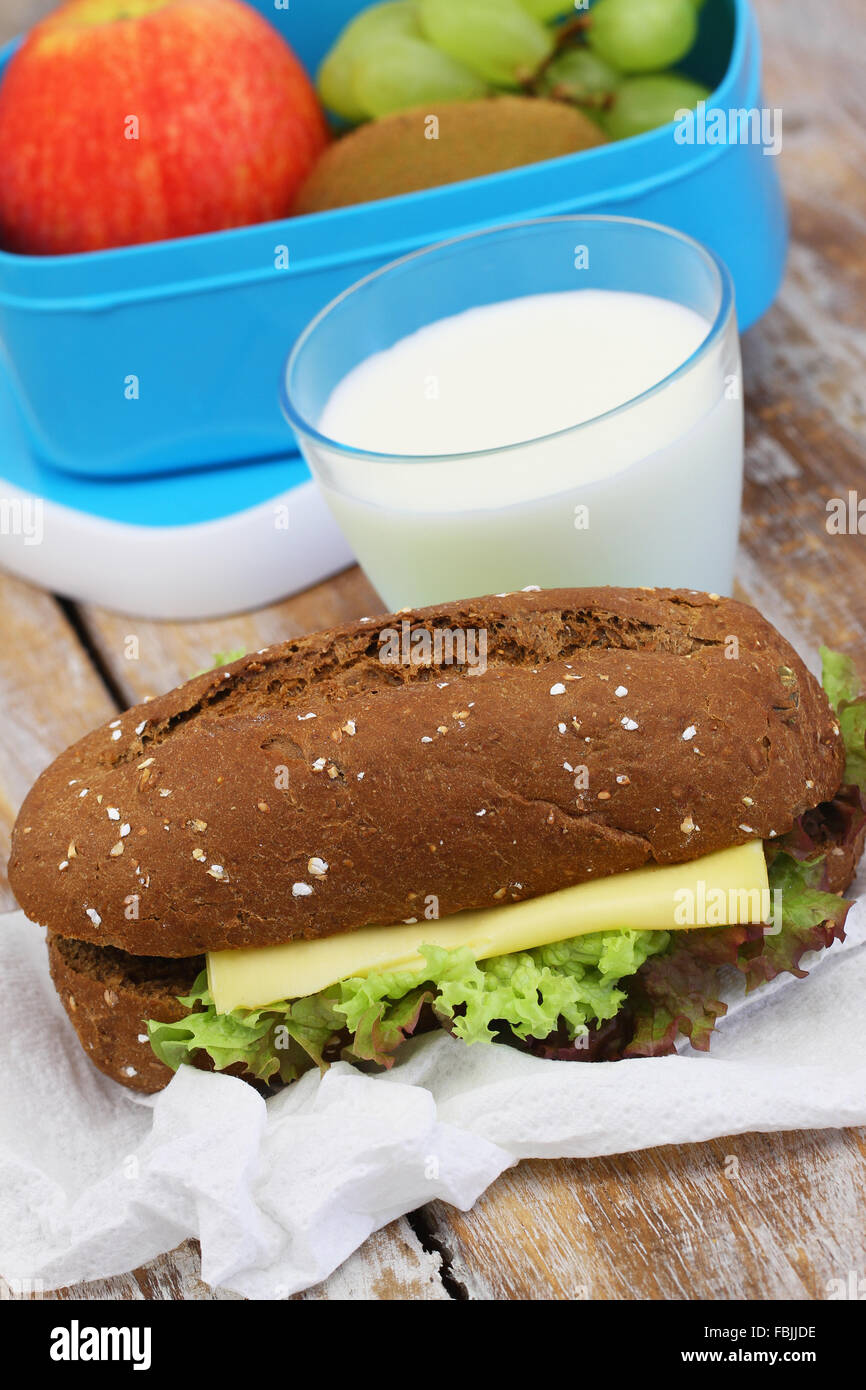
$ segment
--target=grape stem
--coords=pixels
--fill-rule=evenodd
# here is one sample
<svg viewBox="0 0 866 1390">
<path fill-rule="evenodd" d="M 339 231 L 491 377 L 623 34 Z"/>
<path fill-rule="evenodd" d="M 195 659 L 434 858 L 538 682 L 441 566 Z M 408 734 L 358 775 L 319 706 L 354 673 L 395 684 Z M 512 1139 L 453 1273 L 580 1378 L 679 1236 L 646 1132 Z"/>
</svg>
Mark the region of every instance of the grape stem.
<svg viewBox="0 0 866 1390">
<path fill-rule="evenodd" d="M 566 84 L 560 84 L 547 93 L 550 98 L 583 109 L 606 111 L 613 105 L 615 94 L 611 92 L 600 92 L 578 97 L 571 92 Z"/>
<path fill-rule="evenodd" d="M 572 42 L 581 37 L 585 31 L 591 27 L 592 19 L 590 14 L 574 16 L 558 27 L 555 33 L 555 44 L 552 52 L 542 63 L 529 81 L 521 83 L 527 91 L 531 91 L 536 95 L 535 87 L 550 66 L 561 54 L 566 47 L 579 46 Z"/>
<path fill-rule="evenodd" d="M 557 29 L 555 37 L 555 54 L 575 37 L 582 34 L 592 26 L 592 14 L 577 15 L 568 20 Z"/>
</svg>

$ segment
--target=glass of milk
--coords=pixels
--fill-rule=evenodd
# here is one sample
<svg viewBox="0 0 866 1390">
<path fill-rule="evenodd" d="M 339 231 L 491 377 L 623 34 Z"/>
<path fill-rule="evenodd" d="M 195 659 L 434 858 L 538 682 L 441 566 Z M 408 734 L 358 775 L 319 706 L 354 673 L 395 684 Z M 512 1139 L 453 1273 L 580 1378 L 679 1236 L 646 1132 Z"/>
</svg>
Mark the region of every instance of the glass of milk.
<svg viewBox="0 0 866 1390">
<path fill-rule="evenodd" d="M 654 585 L 731 592 L 739 524 L 743 459 L 741 364 L 732 284 L 727 270 L 709 250 L 671 229 L 629 219 L 575 215 L 514 224 L 455 239 L 400 259 L 361 281 L 327 306 L 305 330 L 289 358 L 284 378 L 283 407 L 333 514 L 386 605 L 394 609 L 531 586 Z"/>
</svg>

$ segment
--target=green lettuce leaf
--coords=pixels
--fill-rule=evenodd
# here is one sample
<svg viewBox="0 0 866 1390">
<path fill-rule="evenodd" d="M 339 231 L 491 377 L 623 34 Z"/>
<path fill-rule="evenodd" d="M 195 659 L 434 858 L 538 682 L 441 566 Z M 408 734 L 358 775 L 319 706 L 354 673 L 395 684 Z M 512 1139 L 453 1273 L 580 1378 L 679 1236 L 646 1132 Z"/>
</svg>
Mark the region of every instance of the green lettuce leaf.
<svg viewBox="0 0 866 1390">
<path fill-rule="evenodd" d="M 506 1025 L 517 1039 L 542 1039 L 562 1028 L 569 1039 L 587 1034 L 590 1026 L 615 1017 L 627 995 L 618 986 L 621 979 L 634 974 L 650 956 L 666 949 L 670 938 L 665 932 L 629 931 L 586 935 L 533 950 L 476 962 L 468 948 L 450 951 L 430 945 L 422 948 L 426 966 L 415 972 L 379 972 L 341 982 L 316 995 L 296 1001 L 285 1001 L 260 1009 L 218 1014 L 208 993 L 206 975 L 199 976 L 193 993 L 182 1001 L 191 1011 L 180 1023 L 148 1023 L 152 1050 L 173 1070 L 203 1051 L 216 1069 L 243 1068 L 259 1082 L 291 1081 L 315 1065 L 324 1067 L 337 1058 L 391 1067 L 396 1049 L 426 1021 L 438 1021 L 467 1043 L 493 1041 Z"/>
<path fill-rule="evenodd" d="M 246 648 L 240 647 L 235 649 L 229 649 L 212 653 L 212 661 L 210 665 L 195 672 L 193 676 L 199 676 L 233 663 L 246 655 Z"/>
<path fill-rule="evenodd" d="M 213 653 L 213 665 L 211 669 L 218 669 L 233 663 L 246 655 L 246 649 L 242 647 Z"/>
<path fill-rule="evenodd" d="M 174 1070 L 198 1052 L 206 1053 L 216 1071 L 237 1067 L 263 1083 L 292 1081 L 316 1065 L 323 1066 L 325 1050 L 342 1028 L 343 1020 L 334 1010 L 327 991 L 311 998 L 284 1005 L 279 1009 L 237 1010 L 228 1014 L 217 1014 L 208 991 L 206 971 L 201 973 L 190 996 L 179 999 L 191 1012 L 178 1023 L 149 1022 L 147 1026 L 151 1046 L 157 1057 Z"/>
<path fill-rule="evenodd" d="M 831 704 L 836 712 L 846 749 L 846 765 L 843 779 L 845 784 L 855 785 L 866 795 L 866 699 L 860 694 L 860 682 L 851 658 L 823 647 L 819 650 L 822 658 L 822 682 Z"/>
<path fill-rule="evenodd" d="M 861 690 L 861 683 L 852 659 L 844 653 L 836 652 L 822 645 L 819 650 L 822 662 L 822 685 L 831 705 L 836 709 L 842 701 L 853 701 L 859 697 Z"/>
</svg>

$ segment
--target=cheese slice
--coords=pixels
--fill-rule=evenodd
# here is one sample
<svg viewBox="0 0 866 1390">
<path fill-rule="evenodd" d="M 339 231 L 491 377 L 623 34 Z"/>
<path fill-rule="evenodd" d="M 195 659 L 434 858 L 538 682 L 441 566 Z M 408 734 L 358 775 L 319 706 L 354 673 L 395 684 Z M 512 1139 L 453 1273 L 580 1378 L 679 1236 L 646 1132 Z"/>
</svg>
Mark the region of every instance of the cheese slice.
<svg viewBox="0 0 866 1390">
<path fill-rule="evenodd" d="M 208 953 L 207 962 L 209 989 L 219 1014 L 307 996 L 345 979 L 376 971 L 414 969 L 425 964 L 419 947 L 428 943 L 447 948 L 469 947 L 477 960 L 542 946 L 583 934 L 617 929 L 674 930 L 696 926 L 762 922 L 769 919 L 769 887 L 762 841 L 753 841 L 680 865 L 647 867 L 589 882 L 505 907 L 461 912 L 440 920 L 388 926 L 373 926 L 317 940 L 292 942 L 284 945 Z"/>
</svg>

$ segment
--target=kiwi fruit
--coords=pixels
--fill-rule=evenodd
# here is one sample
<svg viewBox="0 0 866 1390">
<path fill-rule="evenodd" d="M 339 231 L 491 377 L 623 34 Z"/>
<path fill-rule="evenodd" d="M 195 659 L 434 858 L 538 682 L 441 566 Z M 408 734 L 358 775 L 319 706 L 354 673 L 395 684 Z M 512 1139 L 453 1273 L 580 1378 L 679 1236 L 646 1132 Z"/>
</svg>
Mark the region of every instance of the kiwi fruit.
<svg viewBox="0 0 866 1390">
<path fill-rule="evenodd" d="M 434 119 L 426 108 L 399 111 L 359 127 L 333 144 L 323 155 L 302 188 L 292 211 L 298 215 L 358 204 L 469 179 L 573 153 L 606 143 L 606 135 L 584 113 L 564 103 L 533 97 L 505 95 L 446 104 Z"/>
</svg>

